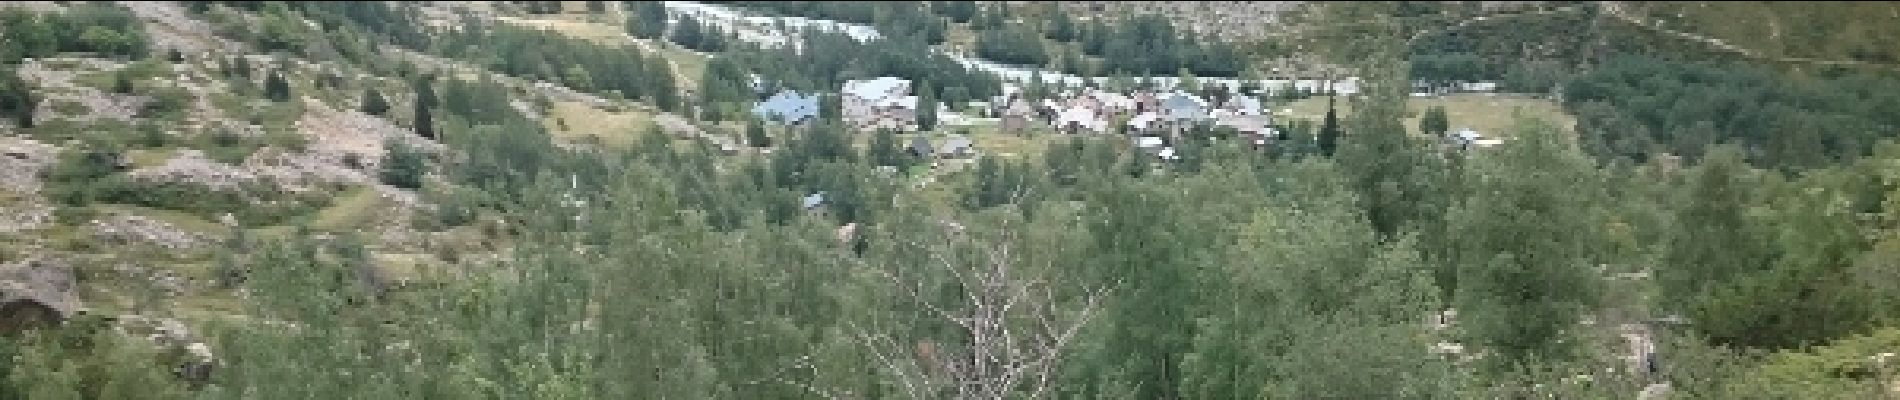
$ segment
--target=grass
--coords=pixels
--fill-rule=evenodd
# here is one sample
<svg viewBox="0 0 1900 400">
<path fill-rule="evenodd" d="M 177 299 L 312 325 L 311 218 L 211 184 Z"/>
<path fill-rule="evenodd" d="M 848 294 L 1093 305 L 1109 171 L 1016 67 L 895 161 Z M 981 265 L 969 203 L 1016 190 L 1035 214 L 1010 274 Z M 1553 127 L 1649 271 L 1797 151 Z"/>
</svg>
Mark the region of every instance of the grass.
<svg viewBox="0 0 1900 400">
<path fill-rule="evenodd" d="M 412 281 L 419 280 L 425 277 L 426 269 L 438 262 L 433 255 L 425 253 L 379 253 L 371 255 L 376 265 L 386 278 L 391 281 L 408 280 Z"/>
<path fill-rule="evenodd" d="M 575 142 L 585 142 L 589 136 L 598 138 L 600 143 L 611 146 L 626 146 L 636 142 L 638 135 L 643 133 L 654 119 L 650 112 L 636 108 L 629 108 L 625 111 L 615 112 L 593 108 L 589 104 L 578 102 L 554 102 L 549 118 L 545 118 L 543 122 L 555 138 Z"/>
<path fill-rule="evenodd" d="M 1514 131 L 1514 112 L 1523 111 L 1526 115 L 1551 121 L 1568 132 L 1574 129 L 1575 118 L 1562 111 L 1559 105 L 1552 100 L 1473 94 L 1460 94 L 1433 98 L 1419 98 L 1407 99 L 1409 114 L 1404 121 L 1404 125 L 1412 134 L 1421 134 L 1418 129 L 1419 118 L 1430 106 L 1445 105 L 1451 129 L 1455 131 L 1464 128 L 1470 128 L 1490 137 L 1510 137 Z M 1289 105 L 1284 103 L 1269 105 L 1276 113 L 1283 109 L 1291 110 L 1286 114 L 1277 114 L 1312 121 L 1317 123 L 1323 119 L 1327 101 L 1325 97 L 1315 97 L 1297 101 Z M 1350 111 L 1349 102 L 1343 100 L 1338 103 L 1340 116 L 1344 118 Z"/>
<path fill-rule="evenodd" d="M 563 14 L 559 15 L 537 16 L 533 18 L 499 17 L 506 22 L 527 27 L 546 29 L 571 37 L 612 46 L 635 46 L 634 39 L 629 37 L 623 28 L 612 24 L 588 21 L 586 15 Z M 662 41 L 656 41 L 648 46 L 675 66 L 683 87 L 697 87 L 697 81 L 704 73 L 708 58 Z"/>
<path fill-rule="evenodd" d="M 96 72 L 88 72 L 76 74 L 72 82 L 78 86 L 91 88 L 105 92 L 110 92 L 115 82 L 115 72 L 98 71 Z"/>
<path fill-rule="evenodd" d="M 126 151 L 126 155 L 133 165 L 133 168 L 145 168 L 154 167 L 162 165 L 169 160 L 175 155 L 177 150 L 172 148 L 161 148 L 159 149 L 134 149 Z"/>
<path fill-rule="evenodd" d="M 1004 133 L 1000 131 L 998 126 L 993 124 L 980 124 L 967 127 L 952 128 L 951 133 L 961 128 L 968 128 L 969 136 L 983 156 L 999 157 L 1006 159 L 1040 159 L 1041 154 L 1052 140 L 1058 139 L 1058 134 L 1050 132 L 1033 132 L 1022 135 Z"/>
<path fill-rule="evenodd" d="M 160 209 L 121 204 L 97 204 L 90 206 L 102 216 L 113 214 L 138 215 L 169 224 L 179 229 L 190 232 L 213 235 L 223 235 L 229 231 L 223 224 L 181 211 Z"/>
<path fill-rule="evenodd" d="M 1858 60 L 1888 63 L 1900 62 L 1900 49 L 1891 44 L 1900 40 L 1900 25 L 1892 22 L 1900 17 L 1900 5 L 1888 2 L 1829 2 L 1814 4 L 1790 2 L 1631 2 L 1629 6 L 1631 13 L 1647 19 L 1662 20 L 1667 28 L 1719 39 L 1734 45 L 1772 56 L 1802 57 L 1835 60 Z"/>
<path fill-rule="evenodd" d="M 312 231 L 329 232 L 339 232 L 372 224 L 375 211 L 383 206 L 382 200 L 374 191 L 364 187 L 357 187 L 337 196 L 330 206 L 319 211 L 313 215 L 310 224 Z"/>
</svg>

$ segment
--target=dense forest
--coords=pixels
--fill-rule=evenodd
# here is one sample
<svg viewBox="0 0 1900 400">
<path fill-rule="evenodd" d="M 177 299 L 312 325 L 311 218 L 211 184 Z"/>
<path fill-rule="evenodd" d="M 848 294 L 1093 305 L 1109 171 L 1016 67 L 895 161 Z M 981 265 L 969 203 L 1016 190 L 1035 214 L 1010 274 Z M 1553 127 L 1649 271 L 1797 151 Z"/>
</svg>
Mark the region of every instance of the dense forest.
<svg viewBox="0 0 1900 400">
<path fill-rule="evenodd" d="M 1675 62 L 1643 57 L 1616 58 L 1568 81 L 1564 86 L 1566 106 L 1577 114 L 1587 149 L 1604 157 L 1625 157 L 1641 160 L 1662 152 L 1697 159 L 1716 143 L 1738 144 L 1747 159 L 1760 165 L 1793 168 L 1823 167 L 1867 155 L 1878 140 L 1895 137 L 1900 120 L 1900 78 L 1870 73 L 1854 73 L 1789 80 L 1784 72 L 1733 62 Z"/>
<path fill-rule="evenodd" d="M 77 5 L 65 13 L 37 13 L 15 8 L 0 9 L 0 36 L 7 40 L 0 40 L 0 64 L 15 65 L 25 58 L 42 58 L 65 52 L 86 52 L 123 58 L 142 58 L 148 49 L 146 33 L 140 29 L 142 26 L 129 11 L 120 6 L 88 2 Z"/>
<path fill-rule="evenodd" d="M 1009 64 L 1055 67 L 1067 73 L 1103 76 L 1114 74 L 1145 75 L 1171 75 L 1185 67 L 1198 76 L 1217 77 L 1237 77 L 1244 67 L 1240 45 L 1198 37 L 1178 31 L 1163 18 L 1150 15 L 1112 24 L 1100 21 L 1082 23 L 1067 15 L 1050 11 L 1046 19 L 1026 18 L 999 5 L 981 6 L 969 1 L 941 1 L 922 4 L 899 2 L 740 1 L 719 1 L 708 3 L 728 4 L 773 15 L 799 16 L 870 25 L 886 36 L 915 37 L 930 45 L 944 44 L 950 23 L 969 30 L 975 38 L 975 55 L 988 60 Z M 1024 19 L 1010 23 L 1011 17 Z M 1093 58 L 1084 62 L 1082 54 Z"/>
<path fill-rule="evenodd" d="M 1891 393 L 1887 359 L 1900 341 L 1900 144 L 1890 137 L 1900 105 L 1891 78 L 1868 75 L 1811 76 L 1728 63 L 1617 56 L 1550 83 L 1579 118 L 1575 129 L 1520 115 L 1504 144 L 1480 151 L 1460 151 L 1408 133 L 1403 121 L 1417 61 L 1400 35 L 1375 28 L 1337 56 L 1354 61 L 1365 86 L 1313 136 L 1305 130 L 1263 152 L 1204 128 L 1171 139 L 1181 159 L 1166 162 L 1122 139 L 1050 137 L 1036 157 L 986 157 L 926 182 L 893 172 L 942 162 L 905 153 L 891 132 L 850 132 L 833 116 L 771 136 L 771 152 L 727 156 L 706 145 L 682 145 L 648 125 L 629 146 L 560 146 L 543 123 L 510 104 L 516 93 L 500 83 L 444 73 L 408 76 L 418 114 L 441 120 L 415 127 L 445 146 L 440 153 L 392 145 L 378 178 L 416 193 L 430 205 L 405 222 L 427 232 L 470 228 L 499 238 L 406 282 L 381 276 L 366 233 L 318 233 L 301 226 L 279 237 L 224 237 L 209 263 L 232 298 L 232 317 L 205 328 L 219 354 L 215 369 L 188 374 L 172 369 L 189 355 L 145 347 L 97 315 L 81 315 L 58 327 L 0 337 L 0 400 L 84 398 L 1138 398 L 1630 398 L 1653 383 L 1670 383 L 1674 399 L 1864 399 Z M 710 61 L 701 87 L 710 104 L 743 103 L 746 73 L 799 90 L 830 90 L 848 79 L 893 75 L 918 81 L 925 96 L 960 102 L 998 94 L 997 82 L 923 49 L 929 35 L 903 35 L 863 44 L 836 33 L 809 33 L 803 52 L 729 43 Z M 513 26 L 472 23 L 416 47 L 504 73 L 681 109 L 671 70 L 658 56 Z M 120 151 L 160 146 L 167 136 L 78 130 L 44 179 L 60 208 L 95 202 L 131 203 L 206 215 L 251 202 L 120 179 Z M 301 8 L 374 35 L 397 35 L 390 13 Z M 1659 362 L 1631 365 L 1625 326 L 1652 328 Z M 284 210 L 260 206 L 236 217 L 240 225 L 280 224 Z M 227 134 L 209 134 L 213 147 L 294 146 Z M 0 112 L 15 108 L 29 85 L 0 80 Z M 286 84 L 259 92 L 264 108 L 291 101 Z M 641 10 L 637 7 L 627 29 L 662 36 Z M 1178 56 L 1150 55 L 1133 65 L 1182 67 Z M 1400 4 L 1371 3 L 1338 13 L 1394 13 Z M 263 203 L 310 208 L 329 199 L 285 197 Z M 1430 132 L 1459 124 L 1434 108 Z M 982 10 L 945 11 L 974 21 Z M 286 12 L 279 2 L 249 12 Z M 1685 155 L 1679 166 L 1654 155 Z"/>
</svg>

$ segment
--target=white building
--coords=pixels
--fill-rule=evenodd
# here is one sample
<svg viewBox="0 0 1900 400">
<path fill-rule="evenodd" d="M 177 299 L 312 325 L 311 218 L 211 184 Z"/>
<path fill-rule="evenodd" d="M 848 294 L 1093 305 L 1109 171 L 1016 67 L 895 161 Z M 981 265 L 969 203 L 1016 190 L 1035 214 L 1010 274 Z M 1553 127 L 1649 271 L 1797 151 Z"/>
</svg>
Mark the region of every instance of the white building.
<svg viewBox="0 0 1900 400">
<path fill-rule="evenodd" d="M 842 91 L 842 112 L 847 123 L 860 130 L 890 129 L 899 130 L 916 130 L 915 114 L 918 98 L 909 95 L 911 82 L 904 79 L 892 77 L 880 77 L 869 80 L 856 80 L 846 82 Z"/>
</svg>

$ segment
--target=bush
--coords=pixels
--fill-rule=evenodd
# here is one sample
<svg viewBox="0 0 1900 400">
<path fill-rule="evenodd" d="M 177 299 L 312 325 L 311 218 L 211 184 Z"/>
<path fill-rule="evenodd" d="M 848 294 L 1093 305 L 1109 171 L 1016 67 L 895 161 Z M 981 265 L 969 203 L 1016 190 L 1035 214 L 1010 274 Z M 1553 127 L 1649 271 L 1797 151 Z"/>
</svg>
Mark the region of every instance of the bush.
<svg viewBox="0 0 1900 400">
<path fill-rule="evenodd" d="M 422 185 L 422 178 L 426 170 L 426 164 L 425 155 L 398 141 L 390 140 L 386 145 L 387 150 L 380 175 L 382 182 L 397 187 L 409 189 L 419 189 Z"/>
</svg>

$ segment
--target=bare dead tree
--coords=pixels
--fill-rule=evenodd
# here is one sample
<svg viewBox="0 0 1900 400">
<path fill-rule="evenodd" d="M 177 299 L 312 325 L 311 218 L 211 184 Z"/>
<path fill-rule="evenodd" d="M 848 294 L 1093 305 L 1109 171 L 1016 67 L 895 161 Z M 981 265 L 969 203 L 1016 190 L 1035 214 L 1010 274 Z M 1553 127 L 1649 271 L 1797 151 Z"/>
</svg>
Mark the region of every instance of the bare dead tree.
<svg viewBox="0 0 1900 400">
<path fill-rule="evenodd" d="M 1079 288 L 1073 292 L 1062 291 L 1050 265 L 1023 268 L 1026 261 L 1014 251 L 1017 243 L 1013 227 L 1004 226 L 995 240 L 977 239 L 954 223 L 932 228 L 946 231 L 928 242 L 910 239 L 903 244 L 930 255 L 929 267 L 871 268 L 930 316 L 955 326 L 961 337 L 907 340 L 891 333 L 879 333 L 861 329 L 860 339 L 883 369 L 896 376 L 899 388 L 913 398 L 1001 399 L 1006 398 L 1040 398 L 1049 387 L 1063 352 L 1100 309 L 1110 287 Z M 932 283 L 918 276 L 930 268 L 948 273 L 953 291 L 961 297 L 952 301 L 933 296 Z"/>
</svg>

